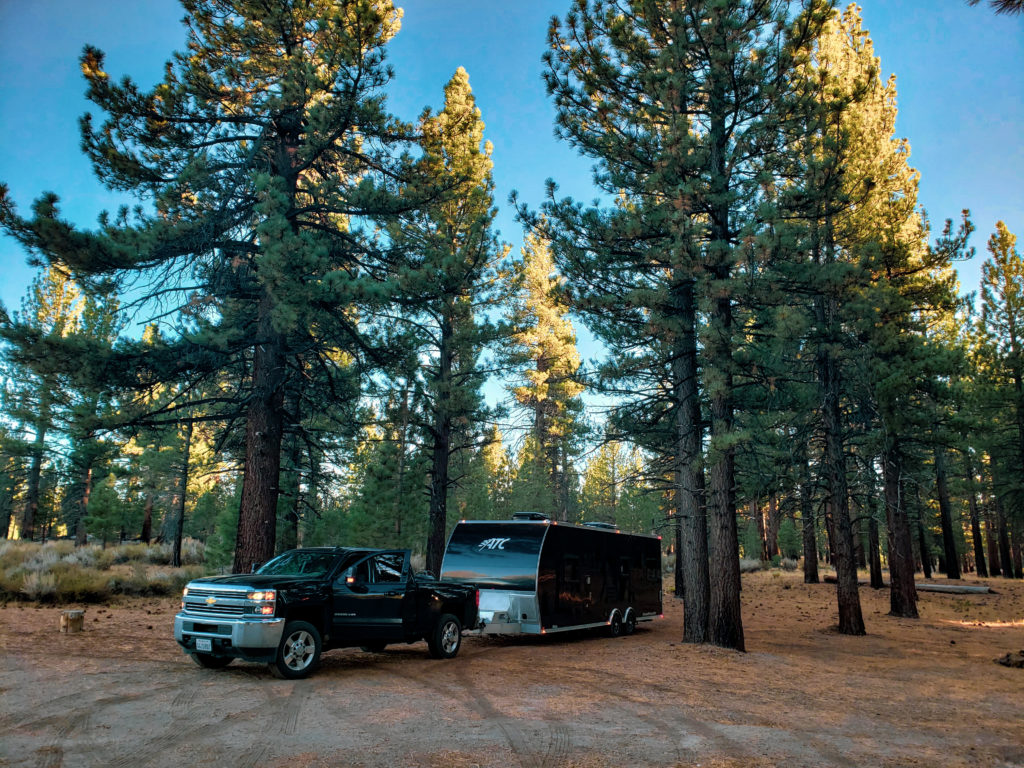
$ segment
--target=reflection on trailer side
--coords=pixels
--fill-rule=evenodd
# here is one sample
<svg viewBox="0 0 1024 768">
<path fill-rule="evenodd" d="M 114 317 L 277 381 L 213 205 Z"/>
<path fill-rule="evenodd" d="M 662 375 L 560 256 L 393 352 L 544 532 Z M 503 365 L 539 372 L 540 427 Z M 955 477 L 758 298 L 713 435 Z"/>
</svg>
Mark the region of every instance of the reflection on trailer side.
<svg viewBox="0 0 1024 768">
<path fill-rule="evenodd" d="M 638 621 L 649 620 L 662 614 L 660 537 L 626 534 L 610 528 L 560 523 L 543 520 L 461 521 L 452 532 L 442 564 L 441 578 L 470 583 L 481 590 L 479 610 L 482 632 L 509 634 L 535 634 L 608 625 L 613 634 L 632 631 Z"/>
</svg>

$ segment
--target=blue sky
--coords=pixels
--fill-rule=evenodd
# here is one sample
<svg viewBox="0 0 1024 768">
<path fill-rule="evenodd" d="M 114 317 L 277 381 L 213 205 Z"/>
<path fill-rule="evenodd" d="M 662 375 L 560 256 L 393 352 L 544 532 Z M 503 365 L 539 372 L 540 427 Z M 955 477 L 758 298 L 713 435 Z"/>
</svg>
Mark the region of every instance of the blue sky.
<svg viewBox="0 0 1024 768">
<path fill-rule="evenodd" d="M 979 257 L 959 269 L 964 290 L 975 290 L 987 238 L 1000 218 L 1024 241 L 1024 18 L 997 17 L 985 6 L 969 7 L 964 0 L 866 0 L 862 3 L 864 24 L 871 33 L 884 75 L 896 72 L 899 97 L 898 132 L 911 140 L 911 162 L 922 174 L 920 198 L 937 230 L 964 207 L 970 208 L 978 230 L 973 239 Z M 82 226 L 91 226 L 102 209 L 116 209 L 122 200 L 101 188 L 79 149 L 77 118 L 89 109 L 77 63 L 82 46 L 89 42 L 106 52 L 106 70 L 117 78 L 127 74 L 146 87 L 156 82 L 171 51 L 183 47 L 182 9 L 170 0 L 0 0 L 0 137 L 0 175 L 23 213 L 44 189 L 60 195 L 64 216 Z M 459 65 L 466 68 L 493 145 L 502 238 L 519 248 L 521 232 L 506 201 L 513 188 L 533 207 L 541 202 L 547 177 L 558 181 L 563 193 L 590 199 L 590 163 L 552 137 L 553 111 L 540 79 L 548 18 L 566 11 L 568 0 L 406 0 L 402 31 L 390 46 L 390 60 L 397 74 L 389 95 L 392 112 L 411 121 L 426 106 L 441 107 L 444 85 Z M 18 307 L 32 274 L 17 243 L 0 237 L 0 300 L 10 310 Z"/>
</svg>

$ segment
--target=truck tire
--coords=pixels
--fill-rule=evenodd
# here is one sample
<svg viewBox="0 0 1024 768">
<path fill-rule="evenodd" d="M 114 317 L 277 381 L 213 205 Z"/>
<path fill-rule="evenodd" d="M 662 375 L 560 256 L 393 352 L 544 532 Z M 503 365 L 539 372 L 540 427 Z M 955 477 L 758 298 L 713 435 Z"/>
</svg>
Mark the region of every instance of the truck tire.
<svg viewBox="0 0 1024 768">
<path fill-rule="evenodd" d="M 271 672 L 277 677 L 283 679 L 300 679 L 309 675 L 316 667 L 319 661 L 322 645 L 320 633 L 312 624 L 302 621 L 294 621 L 286 624 L 275 660 L 270 665 Z"/>
<path fill-rule="evenodd" d="M 233 657 L 223 657 L 202 653 L 192 653 L 190 655 L 193 661 L 198 665 L 206 669 L 221 669 L 227 666 L 233 661 Z"/>
<path fill-rule="evenodd" d="M 430 655 L 437 659 L 449 659 L 456 656 L 461 646 L 461 635 L 462 627 L 458 618 L 450 614 L 442 614 L 427 639 Z"/>
<path fill-rule="evenodd" d="M 385 650 L 387 643 L 382 641 L 374 641 L 361 646 L 361 650 L 368 653 L 379 653 Z"/>
</svg>

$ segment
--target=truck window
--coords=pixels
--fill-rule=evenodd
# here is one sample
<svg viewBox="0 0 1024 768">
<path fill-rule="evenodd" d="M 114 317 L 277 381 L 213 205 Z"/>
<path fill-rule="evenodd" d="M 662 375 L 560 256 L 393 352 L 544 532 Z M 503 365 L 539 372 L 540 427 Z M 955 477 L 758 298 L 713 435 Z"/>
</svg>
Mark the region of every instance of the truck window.
<svg viewBox="0 0 1024 768">
<path fill-rule="evenodd" d="M 403 553 L 384 553 L 374 556 L 369 562 L 369 568 L 372 583 L 394 583 L 402 581 L 403 567 L 405 558 Z"/>
</svg>

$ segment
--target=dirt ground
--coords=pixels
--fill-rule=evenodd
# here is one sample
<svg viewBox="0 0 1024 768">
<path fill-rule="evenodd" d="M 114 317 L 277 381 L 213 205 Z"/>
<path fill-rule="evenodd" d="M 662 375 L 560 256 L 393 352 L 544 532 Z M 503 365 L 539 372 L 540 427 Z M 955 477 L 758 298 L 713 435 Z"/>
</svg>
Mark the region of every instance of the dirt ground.
<svg viewBox="0 0 1024 768">
<path fill-rule="evenodd" d="M 305 768 L 390 766 L 405 768 L 667 766 L 1024 766 L 1024 670 L 997 665 L 993 659 L 1024 648 L 1024 583 L 988 579 L 998 594 L 920 594 L 920 621 L 888 618 L 888 592 L 861 591 L 868 636 L 849 637 L 836 634 L 834 586 L 803 584 L 800 574 L 775 572 L 744 575 L 743 614 L 748 653 L 681 644 L 682 605 L 669 597 L 664 619 L 641 625 L 634 636 L 616 639 L 593 635 L 534 638 L 467 637 L 457 659 L 433 662 L 422 642 L 373 655 L 347 649 L 324 654 L 321 670 L 305 682 L 278 681 L 262 666 L 237 662 L 222 671 L 201 670 L 179 651 L 171 636 L 176 599 L 139 599 L 113 606 L 86 606 L 83 634 L 58 633 L 60 608 L 10 604 L 0 610 L 0 765 L 20 768 L 174 766 Z"/>
</svg>

